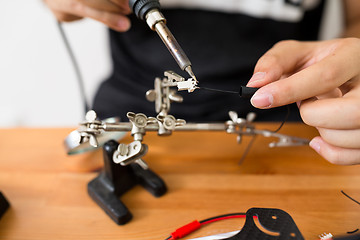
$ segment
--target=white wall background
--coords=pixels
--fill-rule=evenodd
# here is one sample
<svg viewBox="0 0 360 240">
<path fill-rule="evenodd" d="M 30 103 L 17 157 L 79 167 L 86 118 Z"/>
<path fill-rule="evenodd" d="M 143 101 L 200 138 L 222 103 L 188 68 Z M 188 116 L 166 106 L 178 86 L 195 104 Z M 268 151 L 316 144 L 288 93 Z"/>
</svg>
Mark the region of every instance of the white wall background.
<svg viewBox="0 0 360 240">
<path fill-rule="evenodd" d="M 56 20 L 41 0 L 0 0 L 0 127 L 31 126 L 37 127 L 60 126 L 76 126 L 83 118 L 83 106 L 79 94 L 78 86 L 73 69 L 56 25 Z M 101 80 L 105 78 L 110 71 L 110 65 L 109 52 L 107 46 L 107 39 L 106 28 L 101 24 L 91 20 L 84 20 L 76 23 L 66 24 L 65 29 L 81 68 L 86 84 L 86 92 L 88 99 L 92 99 L 95 90 Z"/>
<path fill-rule="evenodd" d="M 75 75 L 57 28 L 55 19 L 41 0 L 0 0 L 0 127 L 49 127 L 76 126 L 83 118 L 83 108 Z M 79 22 L 65 25 L 65 29 L 81 68 L 85 81 L 86 95 L 90 102 L 98 85 L 110 73 L 110 56 L 107 39 L 106 28 L 101 24 L 91 20 L 84 20 Z M 330 0 L 331 4 L 327 23 L 322 34 L 324 38 L 330 38 L 336 36 L 341 31 L 341 17 L 336 13 L 341 9 L 338 5 L 342 0 Z"/>
</svg>

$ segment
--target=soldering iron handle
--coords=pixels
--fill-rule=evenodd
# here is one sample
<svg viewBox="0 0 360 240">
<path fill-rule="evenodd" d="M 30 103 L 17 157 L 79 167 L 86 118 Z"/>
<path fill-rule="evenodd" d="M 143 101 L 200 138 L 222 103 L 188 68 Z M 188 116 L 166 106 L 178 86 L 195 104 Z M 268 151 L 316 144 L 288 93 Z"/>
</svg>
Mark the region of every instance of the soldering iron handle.
<svg viewBox="0 0 360 240">
<path fill-rule="evenodd" d="M 157 9 L 160 10 L 160 5 L 159 0 L 129 0 L 129 5 L 133 12 L 139 19 L 144 20 L 145 20 L 146 14 L 151 10 Z"/>
<path fill-rule="evenodd" d="M 241 86 L 239 92 L 240 97 L 249 98 L 251 98 L 259 88 L 255 88 L 249 87 Z"/>
<path fill-rule="evenodd" d="M 192 78 L 196 80 L 196 78 L 192 70 L 191 63 L 190 61 L 166 25 L 166 20 L 160 11 L 160 5 L 159 0 L 129 0 L 129 5 L 135 15 L 140 19 L 145 21 L 152 31 L 156 31 L 178 64 L 182 71 L 186 71 Z"/>
</svg>

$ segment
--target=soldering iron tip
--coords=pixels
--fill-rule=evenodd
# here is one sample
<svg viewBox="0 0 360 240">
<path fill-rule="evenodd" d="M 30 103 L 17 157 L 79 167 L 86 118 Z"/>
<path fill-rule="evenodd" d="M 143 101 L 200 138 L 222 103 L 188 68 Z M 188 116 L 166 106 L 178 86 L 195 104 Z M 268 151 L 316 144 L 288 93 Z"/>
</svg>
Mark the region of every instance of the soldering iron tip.
<svg viewBox="0 0 360 240">
<path fill-rule="evenodd" d="M 185 70 L 194 80 L 198 83 L 198 82 L 192 70 L 191 65 L 190 65 L 186 67 Z"/>
</svg>

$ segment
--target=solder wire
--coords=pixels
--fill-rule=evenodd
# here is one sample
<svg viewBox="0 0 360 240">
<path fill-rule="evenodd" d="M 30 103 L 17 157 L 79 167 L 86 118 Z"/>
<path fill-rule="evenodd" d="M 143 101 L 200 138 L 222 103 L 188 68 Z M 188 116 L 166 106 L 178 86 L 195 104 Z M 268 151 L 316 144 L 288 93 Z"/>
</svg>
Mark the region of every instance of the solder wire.
<svg viewBox="0 0 360 240">
<path fill-rule="evenodd" d="M 201 226 L 218 221 L 229 219 L 238 218 L 246 218 L 246 213 L 229 213 L 231 214 L 226 214 L 213 217 L 209 218 L 199 221 L 196 220 L 190 223 L 179 228 L 175 231 L 168 237 L 164 240 L 175 240 L 180 239 L 195 231 L 201 227 Z"/>
</svg>

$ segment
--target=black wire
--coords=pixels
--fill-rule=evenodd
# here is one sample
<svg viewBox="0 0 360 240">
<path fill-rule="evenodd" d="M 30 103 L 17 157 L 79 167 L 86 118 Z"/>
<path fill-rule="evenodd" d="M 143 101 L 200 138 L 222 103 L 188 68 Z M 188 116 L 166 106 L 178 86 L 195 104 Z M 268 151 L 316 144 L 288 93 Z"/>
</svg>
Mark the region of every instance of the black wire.
<svg viewBox="0 0 360 240">
<path fill-rule="evenodd" d="M 241 165 L 250 151 L 251 148 L 255 141 L 257 137 L 257 135 L 253 135 L 243 154 L 242 155 L 241 159 L 239 160 L 238 165 Z"/>
<path fill-rule="evenodd" d="M 230 216 L 245 215 L 247 214 L 245 213 L 229 213 L 231 214 L 226 214 L 213 217 L 199 221 L 201 223 L 202 223 L 216 219 Z"/>
<path fill-rule="evenodd" d="M 235 94 L 239 95 L 239 92 L 234 91 L 230 91 L 226 90 L 216 89 L 204 87 L 198 87 L 201 89 L 209 91 L 218 92 L 229 94 Z M 276 130 L 272 131 L 272 132 L 276 133 L 281 130 L 281 129 L 288 119 L 290 115 L 290 107 L 291 106 L 287 105 L 287 112 L 283 121 L 282 121 L 280 125 Z"/>
<path fill-rule="evenodd" d="M 272 132 L 276 133 L 281 130 L 281 129 L 284 125 L 288 119 L 290 115 L 290 105 L 287 105 L 287 112 L 285 117 L 278 128 L 274 131 Z"/>
<path fill-rule="evenodd" d="M 233 91 L 224 90 L 209 88 L 205 87 L 201 87 L 198 89 L 201 89 L 209 91 L 217 92 L 226 93 L 235 94 L 239 94 L 239 92 Z"/>
<path fill-rule="evenodd" d="M 347 234 L 353 234 L 359 231 L 359 229 L 356 229 L 352 231 L 348 231 Z"/>
<path fill-rule="evenodd" d="M 79 85 L 80 93 L 81 98 L 83 102 L 83 106 L 86 114 L 90 109 L 86 99 L 85 91 L 84 82 L 78 63 L 72 49 L 65 32 L 63 28 L 63 26 L 61 22 L 57 21 L 58 31 L 59 29 L 60 34 L 65 46 L 72 63 L 76 76 L 77 81 Z"/>
<path fill-rule="evenodd" d="M 347 197 L 351 200 L 360 205 L 360 202 L 351 197 L 342 190 L 341 189 L 341 193 Z"/>
</svg>

